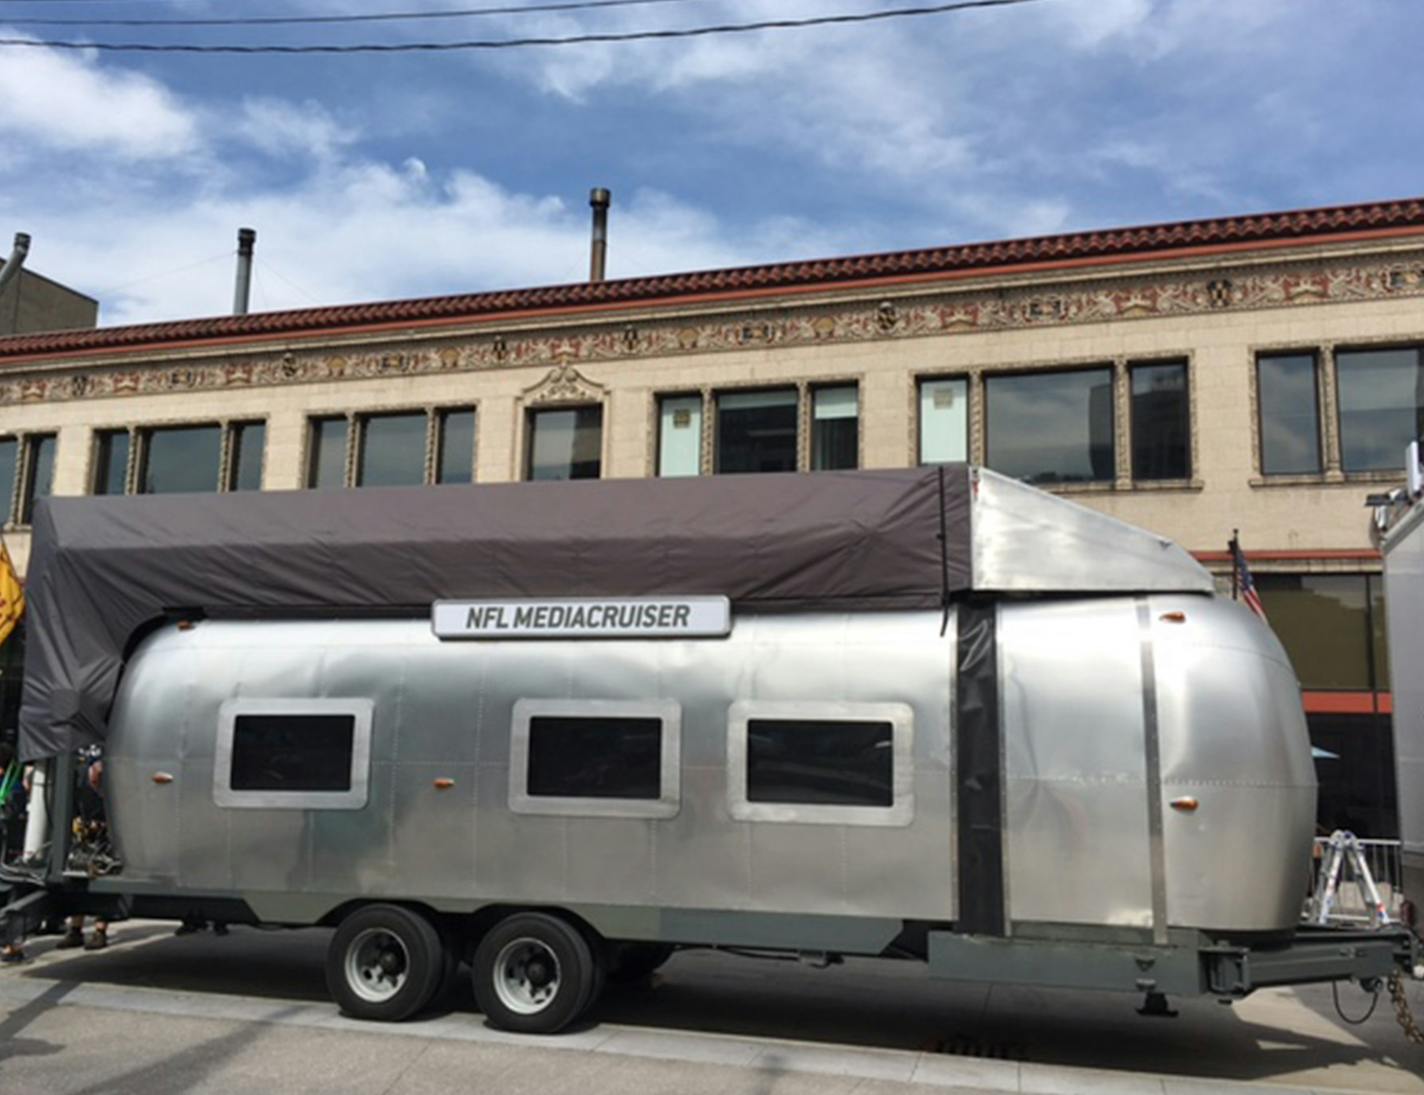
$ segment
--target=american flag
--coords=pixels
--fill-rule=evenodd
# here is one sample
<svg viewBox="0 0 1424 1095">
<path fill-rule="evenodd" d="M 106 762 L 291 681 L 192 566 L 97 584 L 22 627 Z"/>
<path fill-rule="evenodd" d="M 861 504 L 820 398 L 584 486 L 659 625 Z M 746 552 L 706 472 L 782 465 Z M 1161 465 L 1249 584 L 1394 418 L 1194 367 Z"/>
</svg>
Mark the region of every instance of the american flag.
<svg viewBox="0 0 1424 1095">
<path fill-rule="evenodd" d="M 1233 536 L 1228 545 L 1232 556 L 1234 571 L 1233 591 L 1263 622 L 1267 618 L 1263 605 L 1254 583 L 1244 554 L 1241 549 L 1238 538 Z"/>
</svg>

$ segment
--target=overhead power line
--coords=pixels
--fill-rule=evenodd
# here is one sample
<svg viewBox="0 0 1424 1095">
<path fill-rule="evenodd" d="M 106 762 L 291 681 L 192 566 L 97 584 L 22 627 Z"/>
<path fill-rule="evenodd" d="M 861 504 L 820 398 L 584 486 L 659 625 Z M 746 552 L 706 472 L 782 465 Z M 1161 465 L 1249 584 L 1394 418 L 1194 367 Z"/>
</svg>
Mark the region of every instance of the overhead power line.
<svg viewBox="0 0 1424 1095">
<path fill-rule="evenodd" d="M 493 50 L 682 39 L 739 33 L 867 23 L 902 18 L 930 16 L 975 9 L 1016 6 L 1044 0 L 961 0 L 954 2 L 857 13 L 642 31 L 587 33 L 561 36 L 434 42 L 281 45 L 277 44 L 117 43 L 0 38 L 0 47 L 37 48 L 83 51 L 91 50 L 120 53 L 255 54 L 362 54 Z"/>
<path fill-rule="evenodd" d="M 563 12 L 685 3 L 700 3 L 706 0 L 565 0 L 524 5 L 511 4 L 467 9 L 426 10 L 316 16 L 266 16 L 189 18 L 177 17 L 145 18 L 39 17 L 3 18 L 7 26 L 160 27 L 198 27 L 314 25 L 457 19 L 500 15 Z"/>
</svg>

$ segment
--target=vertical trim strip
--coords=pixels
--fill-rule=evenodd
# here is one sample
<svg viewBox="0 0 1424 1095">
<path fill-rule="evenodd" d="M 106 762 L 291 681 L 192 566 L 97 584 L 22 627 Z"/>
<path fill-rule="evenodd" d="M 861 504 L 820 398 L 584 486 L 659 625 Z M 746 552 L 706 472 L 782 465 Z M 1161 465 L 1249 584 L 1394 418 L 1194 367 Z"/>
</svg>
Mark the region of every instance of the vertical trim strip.
<svg viewBox="0 0 1424 1095">
<path fill-rule="evenodd" d="M 956 931 L 1002 937 L 1005 933 L 1002 799 L 1003 772 L 1000 719 L 996 605 L 989 603 L 962 603 L 958 609 L 957 670 L 955 680 L 955 786 L 957 806 L 958 917 Z"/>
<path fill-rule="evenodd" d="M 1150 608 L 1146 597 L 1138 597 L 1136 601 L 1139 626 L 1147 804 L 1153 933 L 1154 943 L 1167 944 L 1168 938 L 1163 808 L 1162 801 L 1159 722 Z"/>
</svg>

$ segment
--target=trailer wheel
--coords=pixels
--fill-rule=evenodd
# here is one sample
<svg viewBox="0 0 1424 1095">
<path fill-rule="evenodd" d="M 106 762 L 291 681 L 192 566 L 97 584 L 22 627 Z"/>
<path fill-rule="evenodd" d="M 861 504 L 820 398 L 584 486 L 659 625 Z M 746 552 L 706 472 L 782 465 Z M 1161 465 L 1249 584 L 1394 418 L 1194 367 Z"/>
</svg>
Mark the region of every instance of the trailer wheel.
<svg viewBox="0 0 1424 1095">
<path fill-rule="evenodd" d="M 436 929 L 423 915 L 395 905 L 372 905 L 358 910 L 343 921 L 331 941 L 326 962 L 326 976 L 330 994 L 345 1014 L 358 1018 L 399 1022 L 410 1017 L 430 1003 L 446 969 L 446 950 Z"/>
<path fill-rule="evenodd" d="M 670 944 L 624 943 L 611 946 L 607 978 L 610 983 L 617 985 L 630 985 L 644 981 L 670 958 L 675 948 Z"/>
<path fill-rule="evenodd" d="M 598 981 L 596 960 L 586 940 L 575 927 L 556 917 L 541 913 L 518 913 L 505 918 L 486 934 L 475 953 L 472 976 L 476 1001 L 488 1020 L 498 1028 L 527 1033 L 554 1033 L 566 1026 L 591 1004 Z"/>
</svg>

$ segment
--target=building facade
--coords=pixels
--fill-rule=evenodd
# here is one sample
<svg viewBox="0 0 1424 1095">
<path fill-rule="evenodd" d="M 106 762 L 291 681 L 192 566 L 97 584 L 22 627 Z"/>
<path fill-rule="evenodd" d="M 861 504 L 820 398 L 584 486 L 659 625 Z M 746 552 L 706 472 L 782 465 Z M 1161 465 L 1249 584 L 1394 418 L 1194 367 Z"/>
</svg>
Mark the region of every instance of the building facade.
<svg viewBox="0 0 1424 1095">
<path fill-rule="evenodd" d="M 1180 542 L 1229 582 L 1227 541 L 1238 528 L 1272 622 L 1295 659 L 1321 760 L 1322 822 L 1387 837 L 1395 824 L 1382 590 L 1366 495 L 1401 482 L 1405 444 L 1421 432 L 1424 381 L 1424 201 L 1416 200 L 640 279 L 0 339 L 0 483 L 10 490 L 6 540 L 23 568 L 32 499 L 43 494 L 354 488 L 385 484 L 803 471 L 969 460 L 1025 479 Z M 0 729 L 13 724 L 13 685 L 0 711 Z"/>
<path fill-rule="evenodd" d="M 21 269 L 17 277 L 0 292 L 0 336 L 80 328 L 94 328 L 98 317 L 98 302 L 26 268 Z M 0 269 L 5 265 L 4 260 L 0 260 Z"/>
</svg>

